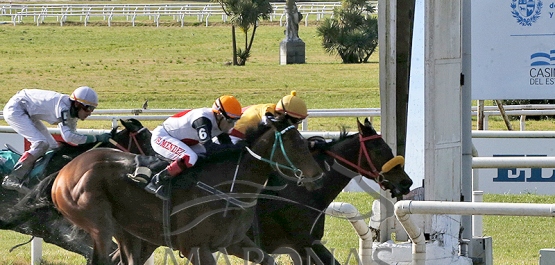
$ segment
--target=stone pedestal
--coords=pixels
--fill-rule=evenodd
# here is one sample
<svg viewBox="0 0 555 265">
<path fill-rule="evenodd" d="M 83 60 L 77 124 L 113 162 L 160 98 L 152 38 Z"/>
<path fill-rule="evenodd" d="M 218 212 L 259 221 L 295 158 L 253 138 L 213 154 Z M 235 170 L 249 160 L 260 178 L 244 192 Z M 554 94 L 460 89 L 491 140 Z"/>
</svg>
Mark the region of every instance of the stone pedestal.
<svg viewBox="0 0 555 265">
<path fill-rule="evenodd" d="M 305 63 L 305 43 L 301 39 L 291 40 L 284 39 L 284 40 L 280 42 L 280 65 L 293 64 L 300 64 Z"/>
</svg>

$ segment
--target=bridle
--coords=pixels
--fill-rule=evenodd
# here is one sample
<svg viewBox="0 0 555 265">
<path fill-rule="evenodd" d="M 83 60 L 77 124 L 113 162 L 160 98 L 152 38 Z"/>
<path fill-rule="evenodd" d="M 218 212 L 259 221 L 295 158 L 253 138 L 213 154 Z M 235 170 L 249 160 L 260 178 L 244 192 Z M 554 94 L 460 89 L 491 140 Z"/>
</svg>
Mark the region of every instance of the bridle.
<svg viewBox="0 0 555 265">
<path fill-rule="evenodd" d="M 291 161 L 288 156 L 285 150 L 283 143 L 282 135 L 288 131 L 296 128 L 293 124 L 280 131 L 275 131 L 275 139 L 269 159 L 264 158 L 253 151 L 247 147 L 246 148 L 250 155 L 259 160 L 268 163 L 275 168 L 278 173 L 283 177 L 290 180 L 296 181 L 299 186 L 303 185 L 306 180 L 303 173 L 301 169 L 297 168 Z M 285 165 L 281 164 L 274 160 L 274 156 L 278 148 L 278 146 L 285 159 L 289 165 Z M 287 169 L 293 172 L 294 176 L 295 177 L 291 177 L 283 173 L 280 169 L 281 168 Z M 318 177 L 309 179 L 312 181 L 315 181 L 323 176 Z"/>
<path fill-rule="evenodd" d="M 358 164 L 354 164 L 343 157 L 336 154 L 328 150 L 325 151 L 325 153 L 337 160 L 338 160 L 348 165 L 356 170 L 359 174 L 369 178 L 373 179 L 384 189 L 383 182 L 386 180 L 383 174 L 388 172 L 378 171 L 375 166 L 364 143 L 368 141 L 382 138 L 381 135 L 377 134 L 364 137 L 359 132 L 359 138 L 360 146 L 359 151 Z M 362 167 L 363 158 L 365 158 L 371 170 L 367 170 Z"/>
<path fill-rule="evenodd" d="M 121 150 L 125 152 L 130 152 L 129 150 L 131 149 L 133 142 L 137 147 L 137 148 L 142 155 L 146 155 L 146 154 L 143 149 L 139 143 L 137 139 L 137 135 L 141 134 L 143 132 L 148 129 L 146 127 L 142 127 L 142 128 L 135 132 L 129 132 L 129 140 L 128 144 L 126 148 L 121 145 L 114 140 L 110 138 L 110 143 L 111 143 L 115 146 Z"/>
</svg>

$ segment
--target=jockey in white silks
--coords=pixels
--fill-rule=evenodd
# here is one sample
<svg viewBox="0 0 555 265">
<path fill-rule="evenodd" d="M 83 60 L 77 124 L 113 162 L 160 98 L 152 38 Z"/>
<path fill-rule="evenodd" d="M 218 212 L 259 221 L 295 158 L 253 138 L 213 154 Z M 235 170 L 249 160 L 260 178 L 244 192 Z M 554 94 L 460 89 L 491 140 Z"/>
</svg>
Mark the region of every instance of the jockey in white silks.
<svg viewBox="0 0 555 265">
<path fill-rule="evenodd" d="M 32 168 L 36 160 L 48 151 L 58 147 L 58 143 L 49 132 L 43 121 L 53 125 L 57 124 L 64 142 L 75 145 L 99 141 L 107 142 L 110 136 L 109 134 L 97 135 L 83 135 L 76 132 L 77 120 L 84 120 L 89 117 L 98 104 L 98 95 L 91 87 L 83 86 L 76 89 L 71 95 L 67 95 L 52 91 L 37 89 L 24 89 L 19 91 L 8 101 L 3 110 L 4 119 L 17 133 L 27 139 L 31 144 L 30 149 L 24 153 L 14 167 L 13 171 L 3 179 L 2 187 L 26 193 L 29 189 L 24 186 L 24 177 Z"/>
</svg>

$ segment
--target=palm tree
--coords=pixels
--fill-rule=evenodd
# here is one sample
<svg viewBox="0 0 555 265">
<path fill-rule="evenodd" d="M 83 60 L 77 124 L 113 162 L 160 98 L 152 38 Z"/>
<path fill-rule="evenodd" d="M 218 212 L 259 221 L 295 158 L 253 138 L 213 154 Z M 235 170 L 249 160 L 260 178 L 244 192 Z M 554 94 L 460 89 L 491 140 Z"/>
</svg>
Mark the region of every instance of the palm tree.
<svg viewBox="0 0 555 265">
<path fill-rule="evenodd" d="M 268 0 L 216 0 L 219 2 L 228 17 L 229 15 L 232 29 L 233 60 L 232 65 L 245 65 L 246 61 L 250 57 L 250 52 L 254 39 L 259 20 L 268 19 L 272 11 L 272 6 Z M 243 49 L 237 47 L 236 28 L 239 28 L 244 35 L 245 44 Z M 252 32 L 249 40 L 249 31 L 252 26 Z"/>
<path fill-rule="evenodd" d="M 370 13 L 374 13 L 374 8 L 368 4 L 366 0 L 344 0 L 341 8 L 335 9 L 332 17 L 327 19 L 317 28 L 317 34 L 323 38 L 322 45 L 326 51 L 331 54 L 338 54 L 342 59 L 343 63 L 365 63 L 376 49 L 378 44 L 378 24 L 377 17 Z"/>
</svg>

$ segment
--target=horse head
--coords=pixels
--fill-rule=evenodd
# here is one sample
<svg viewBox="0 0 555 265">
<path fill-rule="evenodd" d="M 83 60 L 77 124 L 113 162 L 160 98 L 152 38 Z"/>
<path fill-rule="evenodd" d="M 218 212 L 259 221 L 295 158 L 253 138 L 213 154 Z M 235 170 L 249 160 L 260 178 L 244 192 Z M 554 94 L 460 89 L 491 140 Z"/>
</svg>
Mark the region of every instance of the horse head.
<svg viewBox="0 0 555 265">
<path fill-rule="evenodd" d="M 394 156 L 391 149 L 381 136 L 377 133 L 368 119 L 365 119 L 364 124 L 357 120 L 359 132 L 359 136 L 361 143 L 361 156 L 364 155 L 366 159 L 360 157 L 358 161 L 363 160 L 362 165 L 366 164 L 373 172 L 373 174 L 363 175 L 366 177 L 370 176 L 385 190 L 389 190 L 394 198 L 400 199 L 402 196 L 410 192 L 410 188 L 413 183 L 411 179 L 404 170 L 404 158 L 400 156 Z"/>
<path fill-rule="evenodd" d="M 126 120 L 120 119 L 121 124 L 123 125 L 125 129 L 113 135 L 113 139 L 116 142 L 110 142 L 115 146 L 123 151 L 124 151 L 136 154 L 150 155 L 154 155 L 155 151 L 153 150 L 150 142 L 152 134 L 147 128 L 143 126 L 141 122 L 135 119 L 131 118 Z"/>
<path fill-rule="evenodd" d="M 394 156 L 390 147 L 375 130 L 369 120 L 365 119 L 364 124 L 357 119 L 358 130 L 358 134 L 348 136 L 344 130 L 342 135 L 338 141 L 327 145 L 325 152 L 336 160 L 345 165 L 349 169 L 365 177 L 376 181 L 382 189 L 391 191 L 392 197 L 399 198 L 403 195 L 409 193 L 412 181 L 408 175 L 404 170 L 404 158 L 400 156 Z"/>
<path fill-rule="evenodd" d="M 268 119 L 267 124 L 260 124 L 257 132 L 263 132 L 262 128 L 266 126 L 268 129 L 273 128 L 273 130 L 267 130 L 266 133 L 274 134 L 273 145 L 265 145 L 265 150 L 254 151 L 259 146 L 264 146 L 257 143 L 260 141 L 267 141 L 267 137 L 258 137 L 255 142 L 251 139 L 257 138 L 253 136 L 251 130 L 247 131 L 247 142 L 251 142 L 252 151 L 248 146 L 247 149 L 252 156 L 262 161 L 269 163 L 280 176 L 285 179 L 296 182 L 297 185 L 304 186 L 309 190 L 316 189 L 323 174 L 321 169 L 311 156 L 307 141 L 302 136 L 295 126 L 284 120 L 280 120 Z"/>
</svg>

